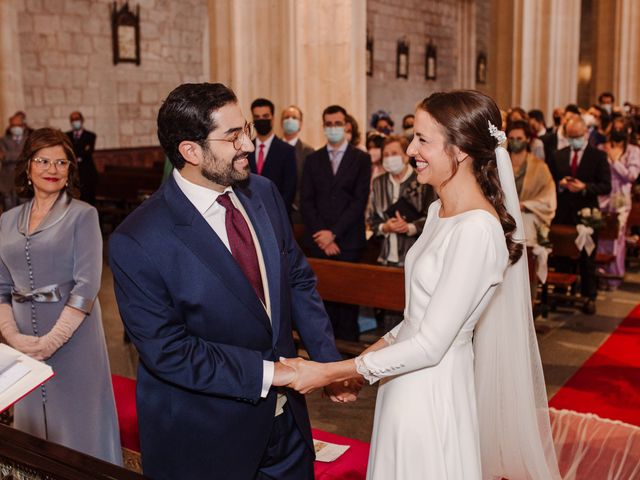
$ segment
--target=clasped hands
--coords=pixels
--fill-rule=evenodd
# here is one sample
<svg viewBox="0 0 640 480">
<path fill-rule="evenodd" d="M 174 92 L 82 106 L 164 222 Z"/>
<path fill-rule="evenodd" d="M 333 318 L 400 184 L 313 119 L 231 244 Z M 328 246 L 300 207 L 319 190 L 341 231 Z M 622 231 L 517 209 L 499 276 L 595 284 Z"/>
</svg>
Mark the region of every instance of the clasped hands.
<svg viewBox="0 0 640 480">
<path fill-rule="evenodd" d="M 387 220 L 383 225 L 383 229 L 384 233 L 393 233 L 404 234 L 408 233 L 409 229 L 409 225 L 406 221 L 401 215 L 399 211 L 395 211 L 395 216 Z"/>
<path fill-rule="evenodd" d="M 313 234 L 313 239 L 317 246 L 328 256 L 336 256 L 340 254 L 340 249 L 335 241 L 335 236 L 332 231 L 328 230 L 320 230 Z"/>
<path fill-rule="evenodd" d="M 586 188 L 586 184 L 580 180 L 574 177 L 567 176 L 561 179 L 559 183 L 560 186 L 567 189 L 573 193 L 577 193 L 582 191 Z"/>
<path fill-rule="evenodd" d="M 308 361 L 301 358 L 280 358 L 280 362 L 275 363 L 273 386 L 284 386 L 294 389 L 300 393 L 307 394 L 324 387 L 324 392 L 333 402 L 345 403 L 355 401 L 365 381 L 361 377 L 347 378 L 349 379 L 336 378 L 332 369 L 333 364 Z"/>
</svg>

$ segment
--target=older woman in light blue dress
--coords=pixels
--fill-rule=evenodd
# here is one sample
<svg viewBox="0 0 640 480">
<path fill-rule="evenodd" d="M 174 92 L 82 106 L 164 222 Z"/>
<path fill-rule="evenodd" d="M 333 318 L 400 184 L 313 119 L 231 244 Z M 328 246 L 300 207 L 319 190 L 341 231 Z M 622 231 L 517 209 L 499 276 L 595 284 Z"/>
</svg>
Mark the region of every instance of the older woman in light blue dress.
<svg viewBox="0 0 640 480">
<path fill-rule="evenodd" d="M 8 211 L 0 217 L 0 331 L 7 342 L 16 349 L 37 359 L 43 360 L 53 368 L 55 376 L 15 405 L 13 426 L 26 432 L 115 464 L 122 464 L 118 425 L 100 309 L 97 297 L 100 286 L 102 262 L 102 241 L 96 208 L 73 198 L 77 167 L 71 144 L 60 130 L 45 128 L 34 131 L 27 141 L 18 163 L 16 183 L 30 201 Z"/>
</svg>

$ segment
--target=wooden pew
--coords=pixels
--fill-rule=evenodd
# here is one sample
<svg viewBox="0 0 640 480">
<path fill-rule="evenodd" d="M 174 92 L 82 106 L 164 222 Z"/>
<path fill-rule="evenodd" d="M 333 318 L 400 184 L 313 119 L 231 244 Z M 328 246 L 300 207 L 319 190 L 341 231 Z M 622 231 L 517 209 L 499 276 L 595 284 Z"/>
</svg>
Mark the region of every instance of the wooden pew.
<svg viewBox="0 0 640 480">
<path fill-rule="evenodd" d="M 309 258 L 308 260 L 318 280 L 318 290 L 323 300 L 352 304 L 401 312 L 404 310 L 405 297 L 404 282 L 404 270 L 400 268 L 358 263 L 341 262 L 329 260 Z M 342 340 L 336 340 L 336 344 L 340 352 L 349 356 L 358 356 L 369 344 L 362 342 L 353 342 Z"/>
<path fill-rule="evenodd" d="M 162 177 L 165 157 L 163 150 L 160 146 L 150 146 L 148 147 L 137 147 L 95 150 L 93 159 L 98 171 L 98 183 L 96 189 L 96 206 L 99 212 L 101 225 L 104 234 L 112 230 L 151 193 L 155 191 L 160 185 Z"/>
</svg>

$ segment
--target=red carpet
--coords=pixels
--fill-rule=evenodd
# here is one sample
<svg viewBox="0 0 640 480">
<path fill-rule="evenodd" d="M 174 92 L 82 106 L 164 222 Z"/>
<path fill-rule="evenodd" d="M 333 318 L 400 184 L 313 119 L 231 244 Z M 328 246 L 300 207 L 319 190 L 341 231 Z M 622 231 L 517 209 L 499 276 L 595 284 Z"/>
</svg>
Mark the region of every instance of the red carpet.
<svg viewBox="0 0 640 480">
<path fill-rule="evenodd" d="M 550 402 L 551 406 L 557 409 L 566 409 L 584 413 L 593 413 L 601 417 L 640 426 L 640 305 L 638 305 L 599 348 L 555 395 Z"/>
</svg>

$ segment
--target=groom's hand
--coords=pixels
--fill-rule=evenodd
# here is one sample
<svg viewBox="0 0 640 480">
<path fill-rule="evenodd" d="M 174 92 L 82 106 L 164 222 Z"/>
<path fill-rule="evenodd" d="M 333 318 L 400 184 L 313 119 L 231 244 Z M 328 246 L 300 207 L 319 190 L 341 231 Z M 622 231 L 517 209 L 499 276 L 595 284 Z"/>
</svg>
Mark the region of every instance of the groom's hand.
<svg viewBox="0 0 640 480">
<path fill-rule="evenodd" d="M 286 386 L 292 388 L 303 394 L 307 394 L 312 392 L 327 385 L 330 381 L 327 377 L 326 364 L 319 363 L 311 361 L 307 361 L 301 358 L 291 359 L 280 358 L 281 362 L 285 365 L 291 367 L 295 370 L 295 379 Z"/>
<path fill-rule="evenodd" d="M 347 380 L 335 382 L 326 386 L 324 392 L 332 401 L 340 403 L 347 403 L 357 400 L 358 395 L 364 384 L 364 380 L 360 378 L 355 378 Z"/>
<path fill-rule="evenodd" d="M 281 362 L 274 362 L 274 374 L 272 384 L 272 386 L 278 387 L 281 386 L 286 386 L 295 380 L 296 375 L 296 371 L 292 368 L 286 365 Z"/>
</svg>

